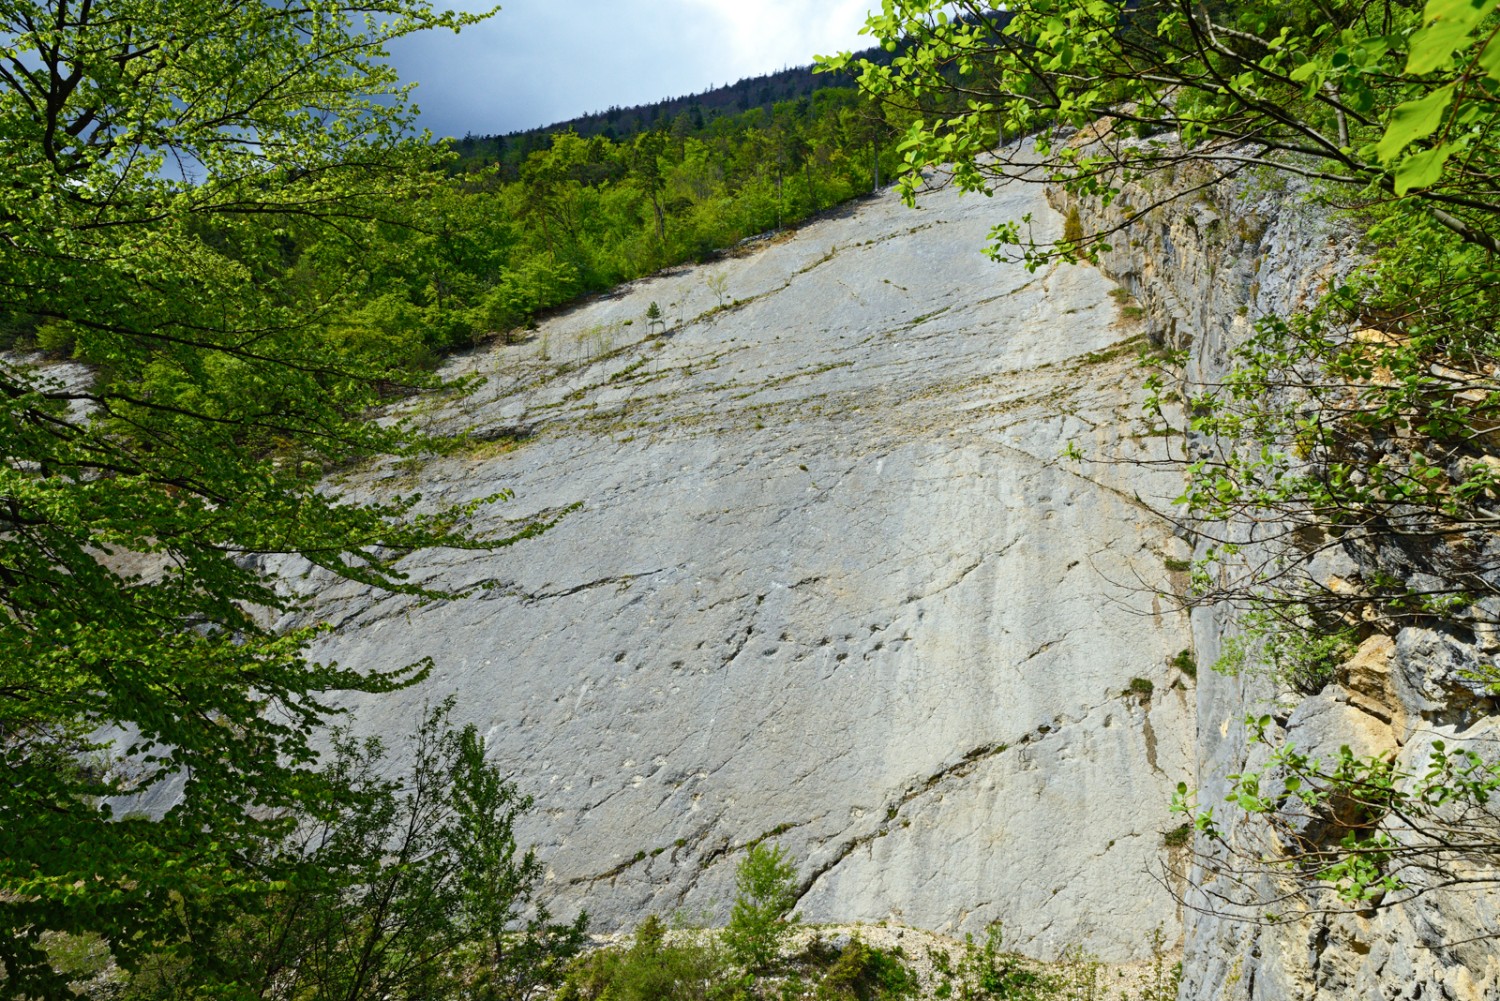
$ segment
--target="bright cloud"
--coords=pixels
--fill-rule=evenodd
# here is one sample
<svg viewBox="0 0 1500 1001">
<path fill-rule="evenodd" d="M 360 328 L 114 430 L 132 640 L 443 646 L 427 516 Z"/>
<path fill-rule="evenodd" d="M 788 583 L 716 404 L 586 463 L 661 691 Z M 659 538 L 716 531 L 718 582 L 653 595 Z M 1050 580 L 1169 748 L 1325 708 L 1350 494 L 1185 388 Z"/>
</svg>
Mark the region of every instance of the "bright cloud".
<svg viewBox="0 0 1500 1001">
<path fill-rule="evenodd" d="M 681 0 L 685 7 L 717 19 L 725 25 L 723 36 L 731 61 L 746 69 L 737 76 L 751 75 L 786 65 L 802 65 L 814 54 L 826 54 L 859 46 L 858 30 L 863 26 L 871 0 L 759 0 L 755 2 L 740 0 Z"/>
<path fill-rule="evenodd" d="M 392 57 L 404 79 L 417 81 L 422 124 L 440 135 L 501 133 L 551 123 L 614 105 L 627 106 L 700 91 L 710 86 L 810 62 L 814 55 L 860 48 L 868 41 L 858 34 L 868 10 L 880 0 L 568 0 L 509 0 L 496 17 L 459 35 L 433 34 L 401 41 L 392 47 Z M 476 10 L 487 8 L 486 0 L 450 0 L 450 6 Z"/>
</svg>

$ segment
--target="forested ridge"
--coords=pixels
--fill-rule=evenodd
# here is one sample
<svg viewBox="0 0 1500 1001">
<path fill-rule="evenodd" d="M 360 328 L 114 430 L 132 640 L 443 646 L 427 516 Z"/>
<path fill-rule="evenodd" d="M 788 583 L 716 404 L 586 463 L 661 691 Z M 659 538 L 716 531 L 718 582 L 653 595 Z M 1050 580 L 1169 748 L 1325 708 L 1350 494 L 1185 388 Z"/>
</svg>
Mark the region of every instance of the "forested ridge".
<svg viewBox="0 0 1500 1001">
<path fill-rule="evenodd" d="M 261 268 L 268 244 L 291 287 L 321 295 L 335 281 L 342 304 L 319 319 L 329 350 L 389 367 L 391 373 L 429 365 L 444 353 L 494 335 L 511 340 L 537 313 L 682 261 L 700 261 L 750 236 L 782 229 L 878 187 L 895 169 L 894 130 L 856 90 L 841 86 L 731 114 L 710 114 L 705 122 L 684 112 L 671 122 L 652 114 L 658 125 L 615 140 L 599 133 L 587 138 L 570 128 L 546 135 L 541 149 L 518 143 L 497 165 L 481 152 L 444 161 L 419 199 L 383 206 L 380 216 L 348 222 L 336 234 L 288 215 L 266 220 L 258 232 L 203 231 L 230 258 Z M 62 317 L 8 311 L 4 323 L 8 341 L 90 360 L 88 342 Z"/>
<path fill-rule="evenodd" d="M 498 135 L 467 134 L 461 139 L 447 140 L 460 157 L 455 169 L 491 164 L 501 167 L 502 175 L 513 180 L 527 155 L 547 146 L 553 136 L 571 131 L 586 139 L 598 135 L 613 141 L 629 140 L 645 131 L 664 130 L 680 135 L 701 132 L 713 119 L 731 117 L 756 109 L 770 116 L 777 105 L 811 98 L 817 91 L 832 87 L 854 89 L 855 83 L 851 75 L 820 73 L 810 64 L 747 78 L 698 93 L 629 107 L 612 106 L 603 111 L 584 114 L 560 123 Z M 881 48 L 860 53 L 861 57 L 882 60 L 888 58 Z"/>
</svg>

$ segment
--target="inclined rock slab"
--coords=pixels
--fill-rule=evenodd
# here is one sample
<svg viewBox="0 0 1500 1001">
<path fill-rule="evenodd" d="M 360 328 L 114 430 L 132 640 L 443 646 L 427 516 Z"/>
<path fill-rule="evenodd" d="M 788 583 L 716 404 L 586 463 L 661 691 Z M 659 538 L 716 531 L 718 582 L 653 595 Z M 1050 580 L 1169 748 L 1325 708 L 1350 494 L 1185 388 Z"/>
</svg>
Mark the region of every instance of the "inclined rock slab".
<svg viewBox="0 0 1500 1001">
<path fill-rule="evenodd" d="M 478 597 L 423 605 L 309 573 L 319 617 L 338 625 L 317 655 L 380 670 L 431 655 L 437 668 L 422 688 L 356 702 L 359 729 L 401 743 L 426 701 L 457 693 L 460 721 L 477 724 L 494 756 L 537 801 L 521 832 L 539 846 L 555 911 L 587 907 L 597 928 L 631 927 L 649 912 L 724 918 L 744 847 L 766 837 L 791 850 L 803 876 L 802 914 L 811 921 L 899 919 L 936 930 L 970 930 L 1003 920 L 1008 946 L 1045 956 L 1076 944 L 1110 961 L 1143 957 L 1153 928 L 1176 940 L 1182 916 L 1157 879 L 1172 788 L 1191 773 L 1192 691 L 1168 660 L 1190 644 L 1186 617 L 1155 596 L 1168 583 L 1164 560 L 1186 554 L 1157 514 L 1181 488 L 1173 472 L 1134 461 L 1160 458 L 1162 439 L 1139 421 L 1135 336 L 1096 270 L 1071 266 L 1031 273 L 980 253 L 993 223 L 1033 212 L 1044 230 L 1060 226 L 1035 189 L 1014 187 L 986 200 L 937 191 L 911 212 L 889 193 L 715 263 L 660 275 L 546 321 L 527 343 L 473 353 L 451 366 L 489 379 L 473 396 L 418 404 L 433 426 L 492 439 L 525 431 L 518 446 L 485 445 L 422 465 L 364 470 L 341 485 L 352 497 L 418 490 L 432 503 L 458 503 L 508 488 L 516 498 L 480 513 L 481 529 L 575 507 L 553 530 L 500 551 L 423 553 L 405 564 L 415 579 L 455 588 L 485 585 Z M 666 336 L 646 336 L 651 301 L 666 314 Z M 728 287 L 722 304 L 706 280 L 722 274 Z M 285 561 L 271 566 L 295 580 L 306 568 Z"/>
</svg>

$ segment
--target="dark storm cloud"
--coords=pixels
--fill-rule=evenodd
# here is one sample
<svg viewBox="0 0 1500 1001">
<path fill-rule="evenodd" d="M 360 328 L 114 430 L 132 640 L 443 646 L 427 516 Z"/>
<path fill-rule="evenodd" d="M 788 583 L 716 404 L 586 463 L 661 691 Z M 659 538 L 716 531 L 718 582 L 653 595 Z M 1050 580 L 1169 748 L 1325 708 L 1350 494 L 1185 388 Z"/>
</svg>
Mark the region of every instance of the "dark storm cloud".
<svg viewBox="0 0 1500 1001">
<path fill-rule="evenodd" d="M 548 124 L 614 105 L 628 106 L 695 92 L 750 76 L 810 62 L 814 54 L 862 46 L 858 31 L 873 0 L 806 0 L 512 0 L 491 20 L 460 33 L 427 33 L 392 45 L 392 59 L 405 81 L 417 81 L 416 101 L 422 111 L 420 124 L 438 135 L 491 134 Z M 459 9 L 482 10 L 480 3 L 454 3 Z"/>
</svg>

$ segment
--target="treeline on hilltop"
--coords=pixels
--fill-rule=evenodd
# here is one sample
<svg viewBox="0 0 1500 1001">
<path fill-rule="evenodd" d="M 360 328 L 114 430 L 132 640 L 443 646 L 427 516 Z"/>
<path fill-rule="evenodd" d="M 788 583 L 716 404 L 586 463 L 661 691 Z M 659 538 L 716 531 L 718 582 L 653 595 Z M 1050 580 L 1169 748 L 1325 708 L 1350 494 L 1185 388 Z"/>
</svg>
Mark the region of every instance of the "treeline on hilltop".
<svg viewBox="0 0 1500 1001">
<path fill-rule="evenodd" d="M 513 180 L 529 155 L 549 147 L 554 137 L 571 131 L 584 139 L 600 136 L 611 141 L 629 140 L 644 132 L 666 130 L 680 137 L 700 133 L 719 118 L 733 118 L 756 109 L 770 117 L 777 105 L 811 98 L 816 92 L 831 88 L 853 90 L 856 85 L 851 75 L 818 72 L 808 64 L 744 79 L 702 92 L 629 107 L 610 106 L 606 111 L 587 113 L 560 123 L 498 135 L 470 135 L 447 143 L 459 155 L 458 170 L 488 165 L 498 167 L 502 175 Z M 877 63 L 887 59 L 884 49 L 873 48 L 859 55 Z"/>
<path fill-rule="evenodd" d="M 894 130 L 857 91 L 840 87 L 707 121 L 701 128 L 674 123 L 619 139 L 561 131 L 510 170 L 472 158 L 418 199 L 390 205 L 376 218 L 351 220 L 338 232 L 302 225 L 295 215 L 266 218 L 264 227 L 203 234 L 224 252 L 265 272 L 267 243 L 277 248 L 268 265 L 283 271 L 273 279 L 284 295 L 321 304 L 321 332 L 336 355 L 398 372 L 429 364 L 443 353 L 497 334 L 508 339 L 540 312 L 683 261 L 699 261 L 752 235 L 783 228 L 875 188 L 896 169 Z M 57 354 L 79 353 L 77 330 L 66 323 L 10 314 L 0 328 L 5 345 L 31 343 Z"/>
</svg>

